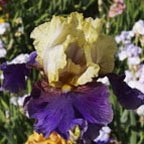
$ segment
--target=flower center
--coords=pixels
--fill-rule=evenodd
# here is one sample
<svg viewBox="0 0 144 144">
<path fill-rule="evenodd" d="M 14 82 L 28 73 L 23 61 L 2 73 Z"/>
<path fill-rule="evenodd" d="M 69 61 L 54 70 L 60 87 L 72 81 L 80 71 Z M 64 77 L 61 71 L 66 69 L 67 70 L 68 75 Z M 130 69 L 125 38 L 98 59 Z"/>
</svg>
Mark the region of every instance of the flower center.
<svg viewBox="0 0 144 144">
<path fill-rule="evenodd" d="M 71 91 L 72 89 L 73 88 L 69 85 L 66 84 L 62 86 L 62 91 L 63 93 L 67 93 Z"/>
</svg>

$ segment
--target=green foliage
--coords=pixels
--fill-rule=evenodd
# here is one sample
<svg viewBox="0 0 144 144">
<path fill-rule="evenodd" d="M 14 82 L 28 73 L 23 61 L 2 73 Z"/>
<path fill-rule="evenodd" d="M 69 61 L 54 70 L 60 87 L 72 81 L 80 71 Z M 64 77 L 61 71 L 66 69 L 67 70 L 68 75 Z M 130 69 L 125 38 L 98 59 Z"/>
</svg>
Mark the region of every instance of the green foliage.
<svg viewBox="0 0 144 144">
<path fill-rule="evenodd" d="M 0 103 L 0 144 L 18 144 L 23 143 L 32 132 L 32 122 L 23 114 L 22 109 L 23 108 L 15 106 L 11 104 L 10 103 L 10 95 L 8 94 L 4 94 L 4 96 L 1 92 Z"/>
</svg>

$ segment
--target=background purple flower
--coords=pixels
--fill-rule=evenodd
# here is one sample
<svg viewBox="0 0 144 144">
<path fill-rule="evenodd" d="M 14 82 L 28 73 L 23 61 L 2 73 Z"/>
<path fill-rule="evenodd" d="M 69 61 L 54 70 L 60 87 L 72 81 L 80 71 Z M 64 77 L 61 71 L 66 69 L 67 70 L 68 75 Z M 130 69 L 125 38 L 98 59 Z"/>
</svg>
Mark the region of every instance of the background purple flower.
<svg viewBox="0 0 144 144">
<path fill-rule="evenodd" d="M 5 89 L 10 91 L 11 92 L 16 93 L 26 88 L 26 76 L 28 76 L 30 72 L 30 70 L 27 66 L 28 64 L 32 64 L 30 63 L 35 61 L 34 60 L 36 57 L 36 53 L 34 52 L 33 51 L 30 55 L 26 54 L 25 55 L 21 55 L 17 57 L 13 60 L 12 61 L 7 63 L 2 63 L 4 64 L 0 65 L 0 70 L 4 71 L 3 72 L 4 78 L 2 87 Z"/>
<path fill-rule="evenodd" d="M 2 87 L 5 89 L 10 91 L 11 92 L 15 93 L 26 88 L 26 85 L 25 76 L 28 76 L 29 72 L 29 71 L 25 66 L 25 64 L 13 65 L 7 65 L 6 63 L 2 65 L 1 66 L 1 70 L 3 70 L 3 72 L 4 78 Z"/>
<path fill-rule="evenodd" d="M 130 44 L 131 42 L 131 40 L 134 35 L 135 34 L 131 31 L 122 31 L 120 35 L 115 36 L 115 41 L 116 39 L 117 44 L 121 44 L 120 43 L 125 45 L 126 44 Z"/>
<path fill-rule="evenodd" d="M 140 56 L 141 53 L 142 55 L 142 49 L 139 47 L 133 44 L 126 44 L 125 46 L 121 46 L 120 49 L 119 54 L 118 52 L 118 57 L 120 61 L 122 61 L 126 59 L 127 59 L 128 66 L 131 67 L 132 65 L 136 65 L 140 64 L 141 60 L 139 56 Z"/>
<path fill-rule="evenodd" d="M 118 76 L 115 74 L 109 74 L 108 77 L 109 79 L 114 93 L 117 97 L 119 101 L 125 108 L 130 109 L 135 109 L 139 107 L 140 105 L 144 104 L 144 94 L 138 90 L 136 89 L 134 89 L 128 86 L 124 81 L 125 76 Z"/>
</svg>

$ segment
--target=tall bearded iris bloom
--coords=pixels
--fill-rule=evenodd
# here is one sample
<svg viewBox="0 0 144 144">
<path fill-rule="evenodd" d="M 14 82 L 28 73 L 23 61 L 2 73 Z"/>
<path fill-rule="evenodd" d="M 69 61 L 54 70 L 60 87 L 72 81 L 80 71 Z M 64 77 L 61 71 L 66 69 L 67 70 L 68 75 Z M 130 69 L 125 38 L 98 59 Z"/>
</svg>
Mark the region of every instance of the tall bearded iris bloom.
<svg viewBox="0 0 144 144">
<path fill-rule="evenodd" d="M 118 100 L 127 108 L 134 109 L 143 103 L 144 95 L 127 86 L 123 80 L 123 79 L 111 73 L 114 67 L 114 56 L 116 49 L 115 43 L 112 37 L 104 35 L 102 32 L 102 20 L 100 19 L 84 18 L 83 15 L 75 12 L 70 14 L 68 17 L 53 16 L 52 20 L 41 25 L 35 28 L 31 34 L 31 36 L 34 40 L 34 46 L 37 52 L 37 62 L 43 74 L 43 79 L 34 84 L 32 91 L 29 97 L 26 98 L 25 103 L 25 109 L 28 110 L 29 117 L 36 120 L 34 126 L 36 132 L 42 133 L 47 139 L 53 131 L 61 135 L 62 137 L 72 141 L 76 141 L 82 143 L 91 144 L 98 134 L 101 127 L 106 125 L 112 121 L 113 117 L 113 113 L 109 99 L 109 91 L 107 86 L 97 81 L 98 77 L 107 75 L 112 85 L 115 94 L 118 95 Z M 127 102 L 131 100 L 131 93 L 133 98 L 130 104 Z M 127 101 L 125 103 L 125 96 Z"/>
<path fill-rule="evenodd" d="M 47 80 L 37 83 L 34 87 L 30 97 L 29 98 L 27 105 L 30 117 L 36 119 L 37 121 L 34 126 L 36 131 L 44 134 L 47 138 L 52 131 L 56 131 L 64 137 L 66 138 L 70 138 L 70 131 L 74 129 L 78 125 L 83 133 L 81 137 L 85 136 L 86 139 L 94 139 L 96 136 L 100 127 L 107 124 L 111 122 L 113 117 L 113 113 L 109 101 L 108 102 L 109 92 L 107 86 L 96 82 L 95 78 L 101 74 L 102 75 L 112 72 L 114 65 L 115 41 L 110 37 L 105 35 L 101 33 L 102 27 L 102 20 L 89 18 L 84 19 L 82 14 L 77 13 L 73 13 L 66 18 L 62 17 L 54 16 L 50 22 L 47 22 L 35 28 L 31 35 L 34 40 L 34 45 L 36 49 L 37 53 L 37 59 L 39 63 L 43 68 L 44 73 Z"/>
</svg>

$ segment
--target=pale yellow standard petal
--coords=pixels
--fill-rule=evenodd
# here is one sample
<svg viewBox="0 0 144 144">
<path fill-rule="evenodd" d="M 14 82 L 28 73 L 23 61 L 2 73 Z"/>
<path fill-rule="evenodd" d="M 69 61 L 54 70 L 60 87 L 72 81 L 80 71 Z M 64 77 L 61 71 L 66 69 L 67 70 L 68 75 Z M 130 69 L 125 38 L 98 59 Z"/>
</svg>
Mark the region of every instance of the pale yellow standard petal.
<svg viewBox="0 0 144 144">
<path fill-rule="evenodd" d="M 65 18 L 63 17 L 59 17 L 53 16 L 52 20 L 51 22 L 47 22 L 35 28 L 31 34 L 31 38 L 35 39 L 34 43 L 33 43 L 38 54 L 38 59 L 39 57 L 42 63 L 43 61 L 43 57 L 47 48 L 47 50 L 52 47 L 53 47 L 58 44 L 62 43 L 65 39 L 65 36 L 67 36 L 67 32 L 70 28 L 70 26 L 66 26 L 65 23 Z"/>
<path fill-rule="evenodd" d="M 85 36 L 87 42 L 90 43 L 95 42 L 96 41 L 98 37 L 101 32 L 103 24 L 103 20 L 101 19 L 96 18 L 95 20 L 91 18 L 87 18 L 83 24 L 83 29 Z"/>
<path fill-rule="evenodd" d="M 92 65 L 94 66 L 89 66 L 85 72 L 78 78 L 76 85 L 82 85 L 88 83 L 86 82 L 90 82 L 94 79 L 91 79 L 98 76 L 99 69 L 100 69 L 98 65 L 96 64 Z"/>
<path fill-rule="evenodd" d="M 50 35 L 48 35 L 50 24 L 51 23 L 47 22 L 39 26 L 34 29 L 30 36 L 31 38 L 35 39 L 34 42 L 35 43 L 33 43 L 38 55 L 38 61 L 42 64 L 44 53 L 45 50 L 47 45 L 48 45 L 48 36 Z"/>
<path fill-rule="evenodd" d="M 111 36 L 101 35 L 100 35 L 98 39 L 94 44 L 93 42 L 92 48 L 91 55 L 92 53 L 93 62 L 99 64 L 100 66 L 100 74 L 102 74 L 111 73 L 113 70 L 114 66 L 115 58 L 114 58 L 116 50 L 116 44 L 114 40 Z"/>
<path fill-rule="evenodd" d="M 96 77 L 100 74 L 105 74 L 113 71 L 114 65 L 115 43 L 112 37 L 110 37 L 102 34 L 103 19 L 84 18 L 83 15 L 76 12 L 69 14 L 69 17 L 65 17 L 53 16 L 51 21 L 43 24 L 35 28 L 31 35 L 34 40 L 34 45 L 38 55 L 38 60 L 43 67 L 44 71 L 48 78 L 48 81 L 51 86 L 61 86 L 65 84 L 69 84 L 75 86 L 82 85 L 92 81 Z"/>
<path fill-rule="evenodd" d="M 65 54 L 63 45 L 58 45 L 54 47 L 49 49 L 50 50 L 45 51 L 44 57 L 43 58 L 44 70 L 47 72 L 48 76 L 49 83 L 53 83 L 54 82 L 59 81 L 59 70 L 64 68 L 65 67 L 67 63 L 66 59 L 66 55 Z"/>
</svg>

